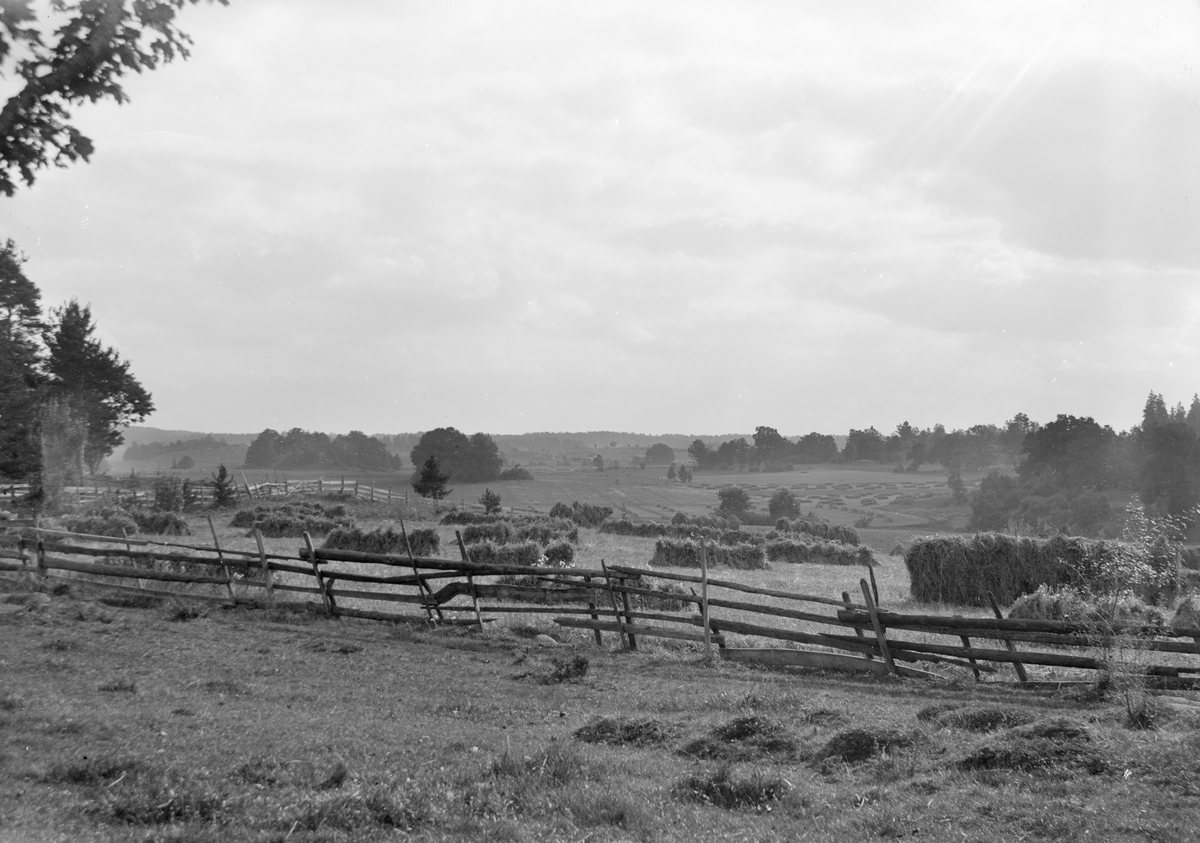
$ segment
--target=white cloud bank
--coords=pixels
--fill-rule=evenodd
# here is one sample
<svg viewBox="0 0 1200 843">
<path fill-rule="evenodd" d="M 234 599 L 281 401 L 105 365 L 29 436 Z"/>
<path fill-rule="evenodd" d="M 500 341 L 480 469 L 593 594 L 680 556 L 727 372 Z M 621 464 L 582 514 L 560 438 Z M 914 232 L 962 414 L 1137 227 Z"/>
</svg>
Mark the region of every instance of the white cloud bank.
<svg viewBox="0 0 1200 843">
<path fill-rule="evenodd" d="M 350 4 L 236 0 L 230 8 L 188 8 L 185 20 L 196 41 L 193 59 L 131 81 L 132 105 L 80 110 L 99 148 L 91 164 L 44 174 L 35 187 L 5 202 L 4 227 L 32 257 L 27 270 L 53 302 L 73 295 L 92 303 L 100 325 L 156 397 L 158 425 L 221 431 L 283 427 L 400 432 L 450 424 L 469 431 L 609 428 L 648 431 L 746 430 L 765 423 L 791 433 L 873 425 L 999 422 L 1021 410 L 1041 420 L 1066 411 L 1123 427 L 1135 423 L 1149 389 L 1183 401 L 1200 388 L 1200 172 L 1194 150 L 1200 130 L 1199 10 L 1190 2 L 1072 4 L 564 3 Z"/>
</svg>

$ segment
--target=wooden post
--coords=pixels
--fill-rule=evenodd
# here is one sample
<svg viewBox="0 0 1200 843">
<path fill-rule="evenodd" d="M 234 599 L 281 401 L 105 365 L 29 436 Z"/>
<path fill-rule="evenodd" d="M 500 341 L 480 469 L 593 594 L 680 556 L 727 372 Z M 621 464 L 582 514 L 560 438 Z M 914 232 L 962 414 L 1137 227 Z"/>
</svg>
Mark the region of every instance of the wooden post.
<svg viewBox="0 0 1200 843">
<path fill-rule="evenodd" d="M 1019 682 L 1023 684 L 1029 681 L 1024 664 L 1020 662 L 1012 662 L 1018 677 Z M 992 594 L 988 592 L 988 599 L 995 616 L 997 620 L 1003 620 L 1004 616 L 998 604 Z M 1005 638 L 1006 650 L 1014 653 L 1018 651 L 1012 640 Z"/>
<path fill-rule="evenodd" d="M 436 608 L 439 620 L 444 619 L 441 610 L 437 604 L 431 589 L 420 575 L 403 520 L 401 518 L 400 525 L 408 556 L 418 584 L 418 588 L 427 602 L 424 605 L 429 622 L 433 623 L 433 609 Z"/>
<path fill-rule="evenodd" d="M 466 575 L 474 610 L 480 630 L 481 634 L 485 633 L 485 629 L 479 606 L 477 591 L 475 587 L 473 576 L 468 572 Z M 471 561 L 460 531 L 455 530 L 456 539 L 458 544 L 463 561 L 467 562 Z"/>
<path fill-rule="evenodd" d="M 369 500 L 374 503 L 375 500 L 375 488 L 373 482 L 369 487 Z"/>
<path fill-rule="evenodd" d="M 590 616 L 593 622 L 599 622 L 599 616 L 595 613 L 596 605 L 594 601 L 589 601 L 587 605 L 589 610 L 593 610 Z M 596 646 L 603 646 L 602 633 L 598 628 L 593 630 Z M 584 576 L 584 582 L 589 585 L 593 579 L 589 576 Z"/>
<path fill-rule="evenodd" d="M 876 606 L 880 604 L 879 592 L 872 566 L 868 565 L 868 571 L 871 589 Z"/>
<path fill-rule="evenodd" d="M 305 531 L 304 536 L 306 550 L 323 602 L 328 617 L 334 616 L 335 608 L 333 595 L 322 577 L 311 536 Z"/>
<path fill-rule="evenodd" d="M 248 498 L 253 498 L 252 491 L 244 473 L 244 471 L 239 470 L 240 475 L 241 474 Z"/>
<path fill-rule="evenodd" d="M 318 495 L 323 495 L 323 478 L 319 477 L 317 480 L 317 491 Z"/>
<path fill-rule="evenodd" d="M 339 494 L 344 495 L 345 493 L 345 479 L 344 474 L 341 478 L 341 486 Z"/>
<path fill-rule="evenodd" d="M 848 591 L 842 591 L 842 599 L 848 610 L 854 608 Z M 861 639 L 866 636 L 861 628 L 855 627 L 856 636 Z M 869 660 L 873 660 L 873 655 L 867 653 L 865 657 Z"/>
<path fill-rule="evenodd" d="M 861 578 L 860 585 L 882 655 L 890 673 L 894 675 L 898 673 L 890 652 L 885 635 L 885 631 L 880 622 L 874 601 L 867 580 Z"/>
<path fill-rule="evenodd" d="M 388 486 L 388 492 L 387 503 L 390 505 L 392 501 L 392 486 Z"/>
<path fill-rule="evenodd" d="M 47 569 L 45 563 L 45 553 L 43 540 L 39 534 L 36 543 L 36 561 L 37 571 L 40 579 L 44 581 L 47 576 Z"/>
<path fill-rule="evenodd" d="M 981 674 L 978 669 L 977 664 L 973 656 L 968 656 L 968 662 L 970 663 L 975 679 L 977 682 L 981 681 Z M 964 647 L 969 650 L 971 647 L 971 642 L 969 636 L 961 635 L 960 639 Z"/>
<path fill-rule="evenodd" d="M 261 568 L 263 573 L 269 608 L 276 609 L 273 587 L 273 573 L 270 568 L 265 549 L 263 538 L 260 529 L 256 527 L 254 530 L 254 535 L 259 553 Z"/>
<path fill-rule="evenodd" d="M 232 575 L 227 563 L 224 559 L 211 515 L 206 516 L 214 542 L 214 545 L 225 575 L 228 592 L 231 602 L 236 604 L 232 583 Z"/>
<path fill-rule="evenodd" d="M 132 549 L 126 529 L 122 526 L 122 534 L 125 541 L 127 551 L 131 552 Z M 143 578 L 138 577 L 137 580 L 138 588 L 145 590 L 145 584 Z M 130 562 L 136 566 L 131 555 Z"/>
<path fill-rule="evenodd" d="M 354 487 L 353 494 L 356 500 L 359 494 L 359 480 L 356 479 L 354 482 Z"/>
<path fill-rule="evenodd" d="M 612 587 L 611 576 L 606 565 L 605 560 L 602 559 L 600 564 L 606 580 L 607 589 L 610 599 L 611 605 L 621 641 L 623 649 L 631 649 L 628 642 L 628 636 L 625 630 L 623 619 L 616 601 L 615 592 Z"/>
<path fill-rule="evenodd" d="M 701 576 L 701 610 L 706 661 L 712 661 L 712 652 L 708 596 L 708 563 L 706 547 L 702 539 L 700 546 Z"/>
<path fill-rule="evenodd" d="M 284 489 L 285 496 L 290 494 L 289 482 L 285 474 L 283 481 Z"/>
</svg>

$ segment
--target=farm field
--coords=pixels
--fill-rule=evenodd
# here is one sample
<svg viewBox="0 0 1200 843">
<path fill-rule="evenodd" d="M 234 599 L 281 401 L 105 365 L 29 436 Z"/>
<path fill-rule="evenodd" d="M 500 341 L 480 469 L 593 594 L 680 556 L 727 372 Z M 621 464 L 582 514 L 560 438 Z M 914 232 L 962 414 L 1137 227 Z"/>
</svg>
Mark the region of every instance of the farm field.
<svg viewBox="0 0 1200 843">
<path fill-rule="evenodd" d="M 804 515 L 845 526 L 870 517 L 870 527 L 858 528 L 867 545 L 887 553 L 898 543 L 931 532 L 965 529 L 970 507 L 952 500 L 944 473 L 933 471 L 899 474 L 872 464 L 805 466 L 789 472 L 698 472 L 690 485 L 667 480 L 664 466 L 602 470 L 574 467 L 532 467 L 533 480 L 450 485 L 453 491 L 441 506 L 472 506 L 487 487 L 500 494 L 504 507 L 545 513 L 557 502 L 579 501 L 611 506 L 618 515 L 635 520 L 666 520 L 679 511 L 689 515 L 710 514 L 718 504 L 717 490 L 733 484 L 746 488 L 756 511 L 765 513 L 770 496 L 779 488 L 789 488 L 797 497 Z M 410 484 L 411 472 L 379 473 L 312 471 L 273 472 L 230 469 L 240 485 L 243 475 L 250 484 L 314 481 L 320 476 L 326 484 L 355 483 L 375 486 L 382 498 L 390 487 L 394 497 L 407 495 L 410 508 L 433 515 L 430 503 L 414 496 Z M 211 471 L 203 467 L 174 473 L 198 481 L 211 477 Z M 966 473 L 963 478 L 969 489 L 976 486 L 983 473 Z"/>
<path fill-rule="evenodd" d="M 1086 687 L 1054 692 L 975 683 L 961 670 L 938 682 L 866 679 L 705 663 L 699 644 L 642 638 L 637 653 L 622 652 L 611 634 L 599 648 L 588 632 L 559 628 L 545 615 L 512 615 L 478 629 L 327 619 L 306 607 L 236 608 L 70 584 L 31 596 L 27 584 L 0 577 L 0 672 L 0 840 L 165 841 L 551 840 L 642 841 L 739 840 L 1190 840 L 1200 811 L 1200 706 L 1196 693 L 1157 697 L 1155 731 L 1126 728 L 1126 697 Z M 766 587 L 834 596 L 857 587 L 862 567 L 777 564 L 765 571 L 714 570 L 712 575 Z M 645 565 L 655 542 L 583 530 L 577 562 Z M 882 606 L 901 610 L 910 599 L 902 560 L 882 554 L 876 570 Z M 358 501 L 350 505 L 358 523 L 369 526 L 404 517 L 409 526 L 436 526 L 408 508 Z M 222 547 L 250 549 L 254 542 L 222 512 L 213 517 Z M 204 515 L 192 515 L 193 544 L 211 540 Z M 269 550 L 294 554 L 299 539 L 267 539 Z M 452 527 L 437 526 L 446 556 L 452 556 Z"/>
</svg>

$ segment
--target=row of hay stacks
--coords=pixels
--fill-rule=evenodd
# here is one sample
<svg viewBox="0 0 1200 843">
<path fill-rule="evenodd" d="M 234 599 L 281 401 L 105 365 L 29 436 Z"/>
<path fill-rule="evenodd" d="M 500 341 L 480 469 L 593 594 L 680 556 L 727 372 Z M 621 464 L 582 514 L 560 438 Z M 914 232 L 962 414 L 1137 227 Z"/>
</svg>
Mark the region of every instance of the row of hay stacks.
<svg viewBox="0 0 1200 843">
<path fill-rule="evenodd" d="M 1022 595 L 1033 593 L 1043 584 L 1051 590 L 1067 586 L 1086 588 L 1118 564 L 1123 545 L 1115 541 L 1062 536 L 1039 538 L 987 532 L 971 535 L 936 535 L 921 538 L 913 542 L 904 555 L 912 597 L 919 602 L 941 602 L 962 605 L 987 606 L 989 593 L 1001 604 L 1009 604 Z"/>
<path fill-rule="evenodd" d="M 782 539 L 768 542 L 764 548 L 769 561 L 781 561 L 791 563 L 808 563 L 842 565 L 859 565 L 870 566 L 875 564 L 873 553 L 869 547 L 863 546 L 855 547 L 836 542 L 820 541 L 810 543 L 789 539 Z"/>
<path fill-rule="evenodd" d="M 704 542 L 688 539 L 674 539 L 665 538 L 657 540 L 654 554 L 649 563 L 654 566 L 697 568 L 701 567 L 701 546 L 706 550 L 709 565 L 740 569 L 764 569 L 769 567 L 765 557 L 762 544 L 744 543 L 731 545 L 721 544 L 711 541 Z"/>
<path fill-rule="evenodd" d="M 829 541 L 858 546 L 860 541 L 857 531 L 852 526 L 836 525 L 818 521 L 809 521 L 800 519 L 792 520 L 781 518 L 775 522 L 775 531 L 779 533 L 795 533 L 808 535 Z"/>
</svg>

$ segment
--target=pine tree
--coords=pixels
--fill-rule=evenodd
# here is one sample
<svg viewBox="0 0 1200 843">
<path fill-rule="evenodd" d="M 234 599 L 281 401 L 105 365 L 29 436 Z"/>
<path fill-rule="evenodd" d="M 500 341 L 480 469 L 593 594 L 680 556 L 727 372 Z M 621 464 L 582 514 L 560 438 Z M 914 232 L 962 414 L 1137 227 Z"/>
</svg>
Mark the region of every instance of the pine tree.
<svg viewBox="0 0 1200 843">
<path fill-rule="evenodd" d="M 501 508 L 501 496 L 488 488 L 487 487 L 478 502 L 483 506 L 486 514 L 492 514 L 500 512 Z"/>
<path fill-rule="evenodd" d="M 453 490 L 447 488 L 446 484 L 450 477 L 441 473 L 440 466 L 436 456 L 430 455 L 423 464 L 418 479 L 412 482 L 412 486 L 417 493 L 424 497 L 440 500 L 446 498 Z"/>
</svg>

